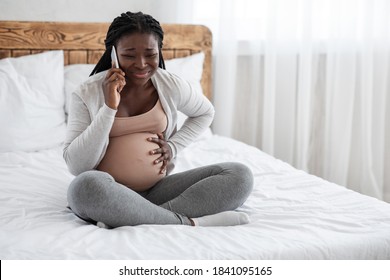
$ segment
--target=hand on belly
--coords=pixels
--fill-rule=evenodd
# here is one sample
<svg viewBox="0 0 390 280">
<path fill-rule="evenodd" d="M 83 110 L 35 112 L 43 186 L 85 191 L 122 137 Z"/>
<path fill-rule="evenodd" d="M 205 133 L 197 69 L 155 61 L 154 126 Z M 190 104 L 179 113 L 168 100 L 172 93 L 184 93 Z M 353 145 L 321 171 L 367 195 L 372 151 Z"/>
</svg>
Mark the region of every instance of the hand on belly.
<svg viewBox="0 0 390 280">
<path fill-rule="evenodd" d="M 98 167 L 99 170 L 107 172 L 113 176 L 117 182 L 121 183 L 137 191 L 145 190 L 151 187 L 165 176 L 165 173 L 160 173 L 162 162 L 156 164 L 154 161 L 159 158 L 162 154 L 155 154 L 151 155 L 150 151 L 160 148 L 158 144 L 150 142 L 146 139 L 149 137 L 157 137 L 157 135 L 149 133 L 135 133 L 111 138 L 105 155 Z"/>
</svg>

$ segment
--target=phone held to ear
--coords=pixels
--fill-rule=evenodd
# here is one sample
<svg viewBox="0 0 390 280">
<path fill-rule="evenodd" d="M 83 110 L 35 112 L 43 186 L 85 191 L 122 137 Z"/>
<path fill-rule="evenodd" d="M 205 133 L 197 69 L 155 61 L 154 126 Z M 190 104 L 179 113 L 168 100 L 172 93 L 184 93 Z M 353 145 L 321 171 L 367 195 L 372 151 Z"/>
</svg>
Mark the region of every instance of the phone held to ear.
<svg viewBox="0 0 390 280">
<path fill-rule="evenodd" d="M 119 64 L 116 51 L 115 46 L 112 46 L 111 57 L 112 62 L 114 62 L 115 68 L 119 68 Z"/>
</svg>

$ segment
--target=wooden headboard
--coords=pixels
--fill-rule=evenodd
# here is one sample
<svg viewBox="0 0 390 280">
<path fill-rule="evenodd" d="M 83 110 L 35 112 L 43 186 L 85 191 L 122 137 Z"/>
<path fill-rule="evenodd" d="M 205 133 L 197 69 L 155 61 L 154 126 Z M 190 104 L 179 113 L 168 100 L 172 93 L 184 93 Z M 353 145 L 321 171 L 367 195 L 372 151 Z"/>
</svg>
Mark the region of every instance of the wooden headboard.
<svg viewBox="0 0 390 280">
<path fill-rule="evenodd" d="M 95 64 L 100 58 L 105 49 L 104 44 L 104 40 L 110 23 L 78 23 L 56 22 L 38 22 L 16 21 L 0 21 L 0 58 L 13 57 L 37 53 L 49 50 L 64 50 L 65 60 L 65 64 L 71 64 L 84 63 Z M 201 83 L 205 95 L 211 100 L 212 94 L 211 76 L 212 70 L 212 36 L 210 31 L 206 26 L 198 25 L 162 24 L 165 36 L 164 37 L 163 55 L 165 59 L 184 57 L 202 51 L 205 53 L 205 61 Z"/>
</svg>

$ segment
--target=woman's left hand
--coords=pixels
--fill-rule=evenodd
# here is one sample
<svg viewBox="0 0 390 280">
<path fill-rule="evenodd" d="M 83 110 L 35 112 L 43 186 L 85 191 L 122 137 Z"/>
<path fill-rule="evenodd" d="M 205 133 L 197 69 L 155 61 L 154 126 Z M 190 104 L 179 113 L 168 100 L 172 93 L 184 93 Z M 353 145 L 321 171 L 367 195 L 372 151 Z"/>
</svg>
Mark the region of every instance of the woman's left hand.
<svg viewBox="0 0 390 280">
<path fill-rule="evenodd" d="M 162 155 L 154 161 L 154 164 L 158 164 L 163 161 L 160 171 L 161 174 L 165 173 L 168 163 L 171 159 L 172 157 L 172 153 L 170 148 L 162 133 L 157 133 L 158 137 L 159 138 L 154 138 L 152 137 L 148 138 L 148 141 L 153 142 L 159 145 L 160 148 L 149 151 L 151 155 L 160 154 Z"/>
</svg>

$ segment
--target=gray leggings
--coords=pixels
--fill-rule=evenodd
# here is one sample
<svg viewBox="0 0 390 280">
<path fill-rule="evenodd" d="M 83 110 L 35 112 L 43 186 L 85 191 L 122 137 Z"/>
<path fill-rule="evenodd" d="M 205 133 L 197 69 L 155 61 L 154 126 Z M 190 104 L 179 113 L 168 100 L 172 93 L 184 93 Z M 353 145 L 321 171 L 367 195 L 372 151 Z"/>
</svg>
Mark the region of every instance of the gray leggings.
<svg viewBox="0 0 390 280">
<path fill-rule="evenodd" d="M 112 227 L 127 226 L 146 224 L 178 224 L 191 225 L 189 219 L 218 213 L 224 211 L 236 209 L 243 204 L 251 192 L 253 185 L 253 177 L 251 171 L 244 164 L 228 162 L 210 165 L 171 175 L 165 177 L 149 190 L 144 192 L 138 193 L 123 185 L 116 182 L 112 176 L 105 172 L 93 170 L 85 172 L 77 176 L 71 183 L 68 190 L 68 198 L 69 206 L 76 215 L 89 222 L 102 222 Z"/>
</svg>

